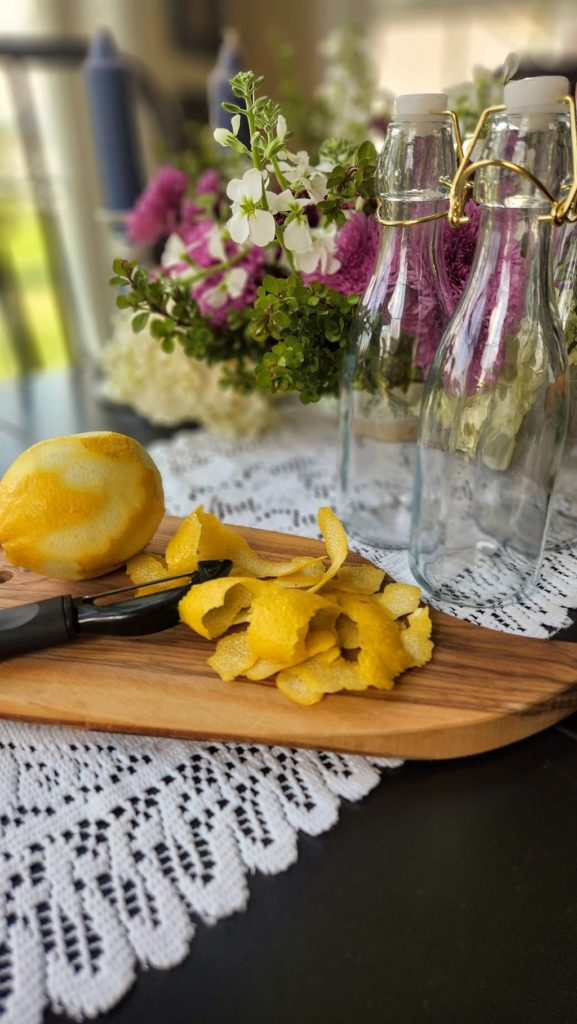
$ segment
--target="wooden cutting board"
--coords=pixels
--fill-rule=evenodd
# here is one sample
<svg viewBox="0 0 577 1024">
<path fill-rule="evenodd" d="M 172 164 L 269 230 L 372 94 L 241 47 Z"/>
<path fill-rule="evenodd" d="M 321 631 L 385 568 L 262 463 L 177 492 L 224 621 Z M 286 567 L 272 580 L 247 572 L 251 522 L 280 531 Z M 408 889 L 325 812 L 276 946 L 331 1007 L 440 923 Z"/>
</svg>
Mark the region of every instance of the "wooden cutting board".
<svg viewBox="0 0 577 1024">
<path fill-rule="evenodd" d="M 567 642 L 527 639 L 486 629 L 433 611 L 435 653 L 428 666 L 405 673 L 392 692 L 370 691 L 329 695 L 312 708 L 297 707 L 278 692 L 273 682 L 222 682 L 205 663 L 214 645 L 196 636 L 184 625 L 143 638 L 90 638 L 0 662 L 0 717 L 102 730 L 213 740 L 236 740 L 425 759 L 460 757 L 500 747 L 539 731 L 567 716 L 577 707 L 577 646 Z M 0 553 L 0 608 L 65 593 L 92 594 L 127 584 L 127 576 L 120 571 L 95 581 L 73 583 L 51 580 L 12 567 Z M 324 553 L 324 544 L 309 539 L 240 527 L 238 531 L 264 556 L 286 558 L 295 555 Z M 165 518 L 149 549 L 161 553 L 181 520 Z M 363 562 L 361 557 L 351 553 L 349 562 Z"/>
</svg>

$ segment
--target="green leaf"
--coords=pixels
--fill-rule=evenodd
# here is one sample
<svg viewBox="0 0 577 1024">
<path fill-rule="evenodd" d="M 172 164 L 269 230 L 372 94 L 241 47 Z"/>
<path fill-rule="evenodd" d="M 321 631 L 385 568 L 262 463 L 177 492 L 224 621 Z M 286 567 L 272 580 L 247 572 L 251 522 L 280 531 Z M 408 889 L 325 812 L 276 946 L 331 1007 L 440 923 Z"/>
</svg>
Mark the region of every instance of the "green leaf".
<svg viewBox="0 0 577 1024">
<path fill-rule="evenodd" d="M 266 275 L 263 280 L 262 284 L 264 289 L 270 294 L 275 295 L 279 295 L 282 288 L 282 281 L 278 278 L 274 277 L 271 275 Z"/>
<path fill-rule="evenodd" d="M 249 152 L 249 151 L 242 141 L 236 137 L 231 133 L 227 139 L 227 146 L 232 149 L 236 152 L 245 154 Z"/>
<path fill-rule="evenodd" d="M 365 161 L 374 161 L 376 157 L 376 150 L 374 145 L 369 139 L 361 144 L 361 146 L 357 149 L 356 158 L 356 162 L 360 164 Z"/>
<path fill-rule="evenodd" d="M 163 338 L 166 332 L 164 321 L 158 318 L 156 318 L 151 321 L 150 326 L 150 332 L 152 336 L 157 339 Z"/>
<path fill-rule="evenodd" d="M 134 316 L 132 320 L 132 329 L 134 333 L 140 333 L 147 326 L 150 314 L 149 312 L 143 311 Z"/>
<path fill-rule="evenodd" d="M 125 309 L 130 308 L 132 304 L 129 296 L 124 294 L 116 296 L 116 306 L 120 309 Z"/>
<path fill-rule="evenodd" d="M 113 269 L 115 273 L 126 277 L 134 268 L 136 265 L 134 261 L 123 258 L 115 258 L 113 261 Z"/>
<path fill-rule="evenodd" d="M 282 310 L 276 310 L 272 317 L 273 325 L 279 330 L 288 329 L 291 325 L 291 319 L 286 312 Z"/>
</svg>

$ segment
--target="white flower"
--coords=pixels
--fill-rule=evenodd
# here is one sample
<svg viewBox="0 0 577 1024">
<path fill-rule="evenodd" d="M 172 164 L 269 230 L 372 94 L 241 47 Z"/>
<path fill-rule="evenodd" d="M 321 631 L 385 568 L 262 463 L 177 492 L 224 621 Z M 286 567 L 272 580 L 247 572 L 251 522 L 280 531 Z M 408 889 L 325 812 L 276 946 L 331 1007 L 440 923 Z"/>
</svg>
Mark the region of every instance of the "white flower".
<svg viewBox="0 0 577 1024">
<path fill-rule="evenodd" d="M 340 261 L 334 256 L 337 228 L 334 223 L 325 228 L 318 227 L 309 229 L 312 244 L 310 249 L 295 256 L 295 262 L 297 269 L 303 273 L 311 273 L 317 269 L 323 274 L 334 274 L 341 266 Z"/>
<path fill-rule="evenodd" d="M 287 124 L 286 120 L 282 114 L 279 114 L 277 119 L 276 130 L 276 135 L 278 139 L 282 142 L 286 136 L 287 130 Z"/>
<path fill-rule="evenodd" d="M 303 253 L 310 249 L 312 245 L 308 221 L 304 212 L 304 208 L 312 203 L 311 199 L 296 198 L 290 190 L 286 189 L 278 195 L 267 193 L 270 209 L 276 213 L 288 213 L 283 228 L 284 241 L 288 249 L 296 253 Z"/>
<path fill-rule="evenodd" d="M 310 229 L 307 219 L 304 215 L 299 214 L 286 225 L 283 230 L 283 235 L 285 243 L 288 249 L 298 254 L 302 254 L 311 249 L 312 243 Z"/>
<path fill-rule="evenodd" d="M 161 256 L 161 265 L 169 271 L 171 278 L 187 280 L 196 273 L 199 265 L 194 262 L 195 249 L 203 245 L 206 240 L 209 255 L 218 262 L 226 261 L 226 254 L 219 228 L 215 223 L 207 231 L 206 236 L 186 246 L 181 237 L 175 233 L 169 236 Z"/>
<path fill-rule="evenodd" d="M 208 303 L 214 308 L 219 308 L 226 304 L 229 299 L 236 299 L 241 295 L 245 288 L 248 277 L 248 273 L 245 269 L 238 267 L 234 267 L 226 273 L 215 287 L 205 293 L 205 297 Z"/>
<path fill-rule="evenodd" d="M 265 180 L 262 172 L 256 168 L 251 168 L 243 175 L 242 179 L 232 179 L 229 183 L 226 190 L 228 196 L 233 202 L 230 218 L 227 222 L 227 227 L 231 237 L 237 244 L 243 244 L 248 238 L 255 245 L 262 247 L 266 246 L 274 239 L 276 226 L 272 213 L 257 204 L 262 203 Z"/>
<path fill-rule="evenodd" d="M 226 259 L 226 254 L 219 227 L 215 224 L 213 224 L 207 233 L 207 246 L 209 254 L 216 260 L 223 263 Z"/>
<path fill-rule="evenodd" d="M 279 167 L 287 181 L 292 185 L 305 190 L 313 202 L 320 202 L 326 194 L 327 188 L 327 178 L 319 169 L 311 167 L 309 154 L 305 151 L 300 151 L 295 154 L 285 149 L 282 154 L 286 159 L 279 161 Z"/>
<path fill-rule="evenodd" d="M 160 261 L 162 266 L 170 271 L 170 277 L 178 279 L 185 279 L 191 277 L 196 271 L 194 266 L 186 262 L 188 255 L 186 247 L 181 237 L 178 234 L 174 233 L 168 237 L 163 250 Z"/>
<path fill-rule="evenodd" d="M 231 129 L 221 128 L 216 128 L 213 133 L 213 137 L 217 143 L 224 147 L 228 146 L 230 143 L 230 136 L 236 137 L 238 134 L 241 119 L 238 113 L 231 118 Z"/>
<path fill-rule="evenodd" d="M 327 190 L 327 179 L 326 175 L 318 171 L 313 171 L 303 183 L 304 186 L 309 195 L 314 202 L 320 202 L 326 196 Z"/>
</svg>

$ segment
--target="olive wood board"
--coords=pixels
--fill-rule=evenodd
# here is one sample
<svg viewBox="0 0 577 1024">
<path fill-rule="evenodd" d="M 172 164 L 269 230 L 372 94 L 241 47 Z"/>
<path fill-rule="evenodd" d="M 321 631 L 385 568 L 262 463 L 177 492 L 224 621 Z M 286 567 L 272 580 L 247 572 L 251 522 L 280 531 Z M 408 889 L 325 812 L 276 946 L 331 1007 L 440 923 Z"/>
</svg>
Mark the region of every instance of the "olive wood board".
<svg viewBox="0 0 577 1024">
<path fill-rule="evenodd" d="M 407 758 L 436 759 L 465 756 L 501 747 L 537 732 L 563 719 L 577 707 L 577 646 L 567 642 L 526 638 L 484 628 L 432 610 L 434 649 L 433 660 L 423 668 L 406 671 L 392 691 L 369 690 L 329 695 L 311 708 L 294 705 L 275 688 L 274 681 L 223 683 L 206 663 L 215 645 L 199 637 L 184 625 L 141 638 L 92 637 L 0 662 L 0 718 L 72 726 L 89 729 L 219 741 L 243 741 Z M 63 594 L 93 594 L 129 583 L 123 569 L 96 580 L 72 583 L 50 579 L 11 566 L 0 552 L 0 608 Z M 317 540 L 241 527 L 233 527 L 264 556 L 283 559 L 297 555 L 324 554 L 324 545 Z M 167 516 L 148 548 L 161 553 L 181 520 Z M 351 552 L 349 563 L 364 562 L 362 557 Z"/>
</svg>

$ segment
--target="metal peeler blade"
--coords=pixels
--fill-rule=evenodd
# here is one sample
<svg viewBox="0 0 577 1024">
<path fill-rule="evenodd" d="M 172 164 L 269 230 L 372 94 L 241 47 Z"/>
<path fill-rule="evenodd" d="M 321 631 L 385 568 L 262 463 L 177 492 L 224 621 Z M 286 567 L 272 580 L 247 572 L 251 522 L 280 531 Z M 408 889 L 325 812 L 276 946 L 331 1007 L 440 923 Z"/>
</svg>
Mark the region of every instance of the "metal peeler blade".
<svg viewBox="0 0 577 1024">
<path fill-rule="evenodd" d="M 229 574 L 233 564 L 228 558 L 200 562 L 197 571 L 148 582 L 145 586 L 164 585 L 168 582 L 188 580 L 173 587 L 123 600 L 101 604 L 96 602 L 139 589 L 133 585 L 90 596 L 76 597 L 66 595 L 0 610 L 0 660 L 39 649 L 71 641 L 76 638 L 94 634 L 128 636 L 146 635 L 168 629 L 179 622 L 178 603 L 192 586 Z"/>
</svg>

